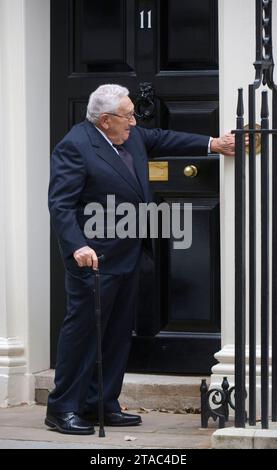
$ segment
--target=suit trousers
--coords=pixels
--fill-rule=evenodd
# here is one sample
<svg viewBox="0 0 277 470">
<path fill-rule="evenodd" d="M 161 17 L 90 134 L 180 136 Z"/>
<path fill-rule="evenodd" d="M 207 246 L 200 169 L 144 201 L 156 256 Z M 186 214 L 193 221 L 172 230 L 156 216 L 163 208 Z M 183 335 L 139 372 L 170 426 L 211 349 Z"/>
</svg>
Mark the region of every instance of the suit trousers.
<svg viewBox="0 0 277 470">
<path fill-rule="evenodd" d="M 58 412 L 72 412 L 80 413 L 87 411 L 97 412 L 98 404 L 97 369 L 96 363 L 97 355 L 97 336 L 94 301 L 94 275 L 91 268 L 81 268 L 77 267 L 66 271 L 67 312 L 61 329 L 59 338 L 55 376 L 55 389 L 49 394 L 48 405 L 49 411 Z M 139 278 L 139 268 L 130 273 L 118 275 L 100 274 L 102 318 L 101 316 L 102 334 L 104 412 L 117 412 L 121 410 L 118 400 L 121 390 L 131 344 Z"/>
</svg>

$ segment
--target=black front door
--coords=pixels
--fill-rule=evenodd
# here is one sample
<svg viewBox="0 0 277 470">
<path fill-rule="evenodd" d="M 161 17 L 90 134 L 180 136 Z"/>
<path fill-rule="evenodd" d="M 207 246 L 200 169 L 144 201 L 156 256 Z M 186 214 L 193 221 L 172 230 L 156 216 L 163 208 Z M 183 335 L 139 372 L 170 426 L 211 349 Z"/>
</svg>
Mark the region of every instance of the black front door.
<svg viewBox="0 0 277 470">
<path fill-rule="evenodd" d="M 128 87 L 141 117 L 138 124 L 148 127 L 158 127 L 217 135 L 218 125 L 217 0 L 195 0 L 191 2 L 175 0 L 62 0 L 52 0 L 51 7 L 51 147 L 55 145 L 74 124 L 84 119 L 89 94 L 102 83 L 118 83 Z M 180 373 L 208 373 L 214 361 L 213 354 L 220 349 L 220 270 L 219 247 L 219 163 L 217 157 L 175 157 L 170 155 L 150 163 L 150 178 L 155 200 L 159 202 L 190 202 L 193 208 L 192 246 L 185 250 L 174 250 L 171 239 L 156 239 L 154 264 L 147 256 L 143 258 L 141 274 L 139 302 L 129 366 L 129 371 Z M 51 238 L 51 362 L 54 367 L 58 332 L 65 310 L 63 271 L 55 238 Z"/>
</svg>

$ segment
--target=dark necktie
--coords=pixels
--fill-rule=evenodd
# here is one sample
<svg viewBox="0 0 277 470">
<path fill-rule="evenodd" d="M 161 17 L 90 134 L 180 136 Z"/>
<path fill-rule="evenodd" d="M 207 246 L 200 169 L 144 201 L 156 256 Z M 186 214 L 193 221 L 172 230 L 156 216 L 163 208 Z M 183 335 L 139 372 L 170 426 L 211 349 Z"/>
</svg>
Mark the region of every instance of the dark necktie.
<svg viewBox="0 0 277 470">
<path fill-rule="evenodd" d="M 138 182 L 138 179 L 135 170 L 134 166 L 133 159 L 132 155 L 122 146 L 114 145 L 115 149 L 116 148 L 121 159 L 137 182 Z"/>
</svg>

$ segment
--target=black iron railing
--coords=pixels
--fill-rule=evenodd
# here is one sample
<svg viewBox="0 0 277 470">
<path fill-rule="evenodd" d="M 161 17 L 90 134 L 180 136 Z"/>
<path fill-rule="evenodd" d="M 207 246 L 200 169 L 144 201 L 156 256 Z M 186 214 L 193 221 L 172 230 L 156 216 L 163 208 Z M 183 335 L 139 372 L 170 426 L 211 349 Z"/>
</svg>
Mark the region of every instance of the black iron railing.
<svg viewBox="0 0 277 470">
<path fill-rule="evenodd" d="M 254 64 L 256 74 L 254 83 L 249 86 L 249 99 L 248 108 L 249 130 L 244 129 L 243 114 L 243 98 L 241 88 L 239 91 L 237 113 L 236 146 L 235 171 L 235 326 L 235 427 L 245 427 L 245 376 L 246 348 L 245 344 L 246 332 L 246 299 L 245 295 L 246 271 L 249 277 L 249 424 L 256 425 L 256 306 L 257 272 L 256 253 L 257 249 L 256 236 L 256 228 L 257 216 L 261 221 L 261 300 L 260 307 L 261 329 L 261 418 L 262 428 L 268 428 L 269 412 L 269 394 L 270 388 L 269 377 L 270 343 L 269 332 L 270 316 L 272 321 L 272 420 L 276 422 L 276 361 L 277 333 L 276 329 L 277 301 L 276 293 L 277 289 L 277 223 L 276 219 L 277 149 L 276 143 L 277 131 L 277 103 L 276 99 L 277 89 L 273 79 L 273 73 L 274 65 L 272 51 L 272 0 L 256 0 L 256 60 Z M 245 171 L 246 165 L 245 138 L 246 132 L 249 137 L 248 179 L 249 183 L 249 222 L 248 226 L 249 242 L 249 265 L 247 271 L 245 254 L 246 250 L 246 195 L 245 191 L 246 183 L 246 176 Z M 260 177 L 261 209 L 258 215 L 256 204 L 256 134 L 260 135 L 261 144 L 260 161 Z M 261 129 L 256 129 L 256 93 L 261 84 L 268 88 L 261 91 Z M 270 255 L 270 205 L 272 197 L 272 251 L 273 261 L 271 270 Z M 272 129 L 270 123 L 268 105 L 268 91 L 272 90 Z M 269 311 L 270 299 L 270 275 L 272 275 L 272 309 L 271 316 Z M 269 190 L 269 174 L 272 174 L 272 195 Z M 272 138 L 272 158 L 270 158 L 270 138 Z"/>
<path fill-rule="evenodd" d="M 261 350 L 260 354 L 261 372 L 261 428 L 268 428 L 270 411 L 269 402 L 271 385 L 271 420 L 277 422 L 277 89 L 273 77 L 274 64 L 272 50 L 272 0 L 256 0 L 256 44 L 255 79 L 253 84 L 249 85 L 248 104 L 248 126 L 244 125 L 243 89 L 238 89 L 237 120 L 237 127 L 235 131 L 235 147 L 236 151 L 235 162 L 235 385 L 234 389 L 235 427 L 245 427 L 247 417 L 246 412 L 246 359 L 248 355 L 249 369 L 249 383 L 248 392 L 249 408 L 248 413 L 250 425 L 255 425 L 257 418 L 256 414 L 257 404 L 256 394 L 257 336 L 256 330 L 257 288 L 261 289 L 260 315 L 261 337 Z M 202 382 L 201 389 L 201 398 L 203 403 L 202 424 L 206 428 L 208 417 L 219 418 L 219 426 L 223 427 L 228 419 L 226 408 L 230 397 L 227 388 L 207 390 Z M 261 230 L 261 266 L 257 266 L 257 222 L 260 218 Z M 260 125 L 256 125 L 256 105 L 257 91 L 263 85 L 261 100 Z M 208 402 L 214 390 L 217 394 L 213 401 L 216 406 L 220 401 L 219 410 L 215 413 Z M 257 184 L 260 186 L 261 208 L 258 213 L 256 200 Z M 249 311 L 246 313 L 246 276 L 248 277 L 249 293 Z M 268 93 L 272 93 L 272 115 L 271 126 L 268 105 Z M 257 182 L 256 168 L 257 158 L 260 158 L 260 182 Z M 257 287 L 257 269 L 261 269 L 261 284 Z M 248 323 L 249 348 L 246 352 L 246 335 Z M 272 352 L 270 355 L 270 320 L 272 331 Z M 272 365 L 271 384 L 269 379 L 270 356 Z M 249 252 L 249 263 L 246 267 L 246 251 L 247 247 Z M 246 218 L 246 204 L 248 204 L 248 224 Z M 257 149 L 257 140 L 260 140 L 260 150 Z M 246 147 L 246 136 L 250 138 Z M 270 227 L 272 232 L 270 245 Z M 272 188 L 270 192 L 270 175 Z M 246 239 L 250 245 L 246 247 Z M 272 306 L 270 313 L 270 299 Z M 245 173 L 248 165 L 248 174 Z M 270 279 L 272 287 L 270 291 Z M 270 216 L 270 206 L 272 211 Z"/>
</svg>

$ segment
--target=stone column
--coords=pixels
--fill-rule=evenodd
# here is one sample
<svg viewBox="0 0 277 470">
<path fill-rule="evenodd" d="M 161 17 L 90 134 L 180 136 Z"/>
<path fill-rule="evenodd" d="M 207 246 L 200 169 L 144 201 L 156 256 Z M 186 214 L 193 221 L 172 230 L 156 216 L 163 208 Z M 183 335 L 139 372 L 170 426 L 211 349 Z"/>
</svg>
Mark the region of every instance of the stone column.
<svg viewBox="0 0 277 470">
<path fill-rule="evenodd" d="M 49 222 L 47 208 L 47 186 L 49 171 L 49 132 L 50 4 L 50 0 L 0 0 L 0 154 L 0 293 L 0 406 L 6 406 L 32 402 L 34 398 L 34 383 L 33 372 L 49 368 Z"/>
</svg>

